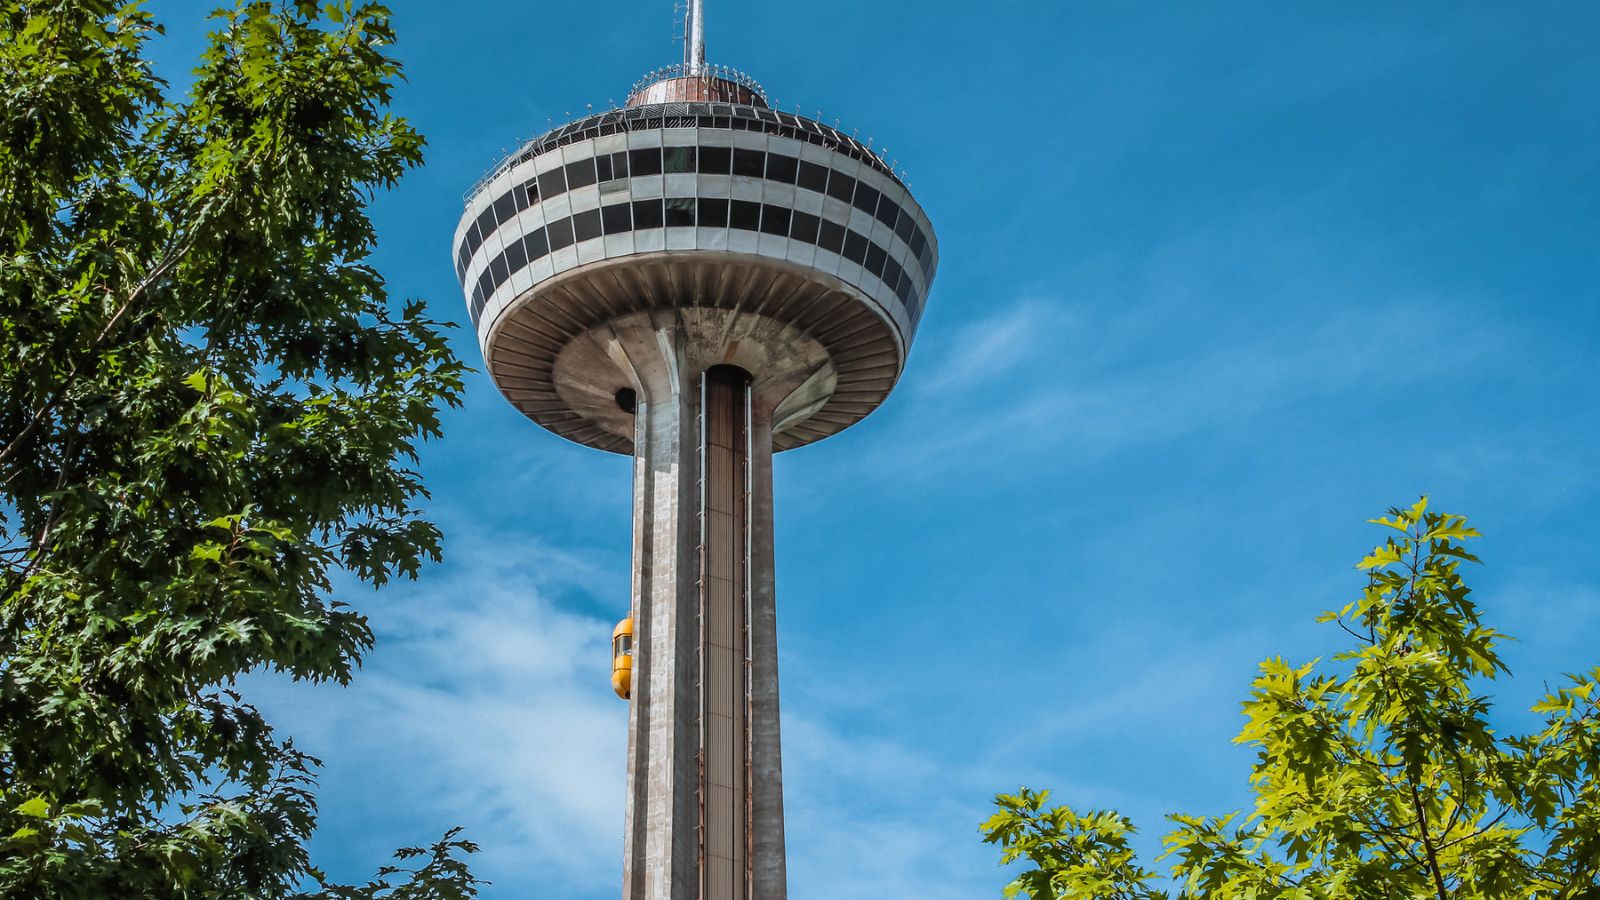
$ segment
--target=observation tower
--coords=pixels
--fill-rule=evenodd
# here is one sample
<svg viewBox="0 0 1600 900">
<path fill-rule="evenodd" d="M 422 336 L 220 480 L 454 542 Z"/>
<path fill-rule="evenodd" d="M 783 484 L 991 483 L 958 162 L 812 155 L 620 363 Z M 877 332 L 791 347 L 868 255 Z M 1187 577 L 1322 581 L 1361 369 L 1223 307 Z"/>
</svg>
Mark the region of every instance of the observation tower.
<svg viewBox="0 0 1600 900">
<path fill-rule="evenodd" d="M 874 149 L 822 122 L 772 108 L 759 84 L 741 73 L 705 63 L 701 4 L 689 0 L 684 62 L 652 73 L 633 87 L 624 106 L 560 126 L 524 144 L 473 188 L 454 238 L 456 268 L 490 376 L 511 404 L 539 425 L 572 441 L 634 458 L 632 609 L 614 633 L 614 687 L 630 702 L 623 894 L 624 900 L 784 900 L 786 893 L 773 564 L 772 454 L 827 438 L 861 419 L 884 401 L 902 371 L 937 266 L 933 226 L 894 170 Z"/>
</svg>

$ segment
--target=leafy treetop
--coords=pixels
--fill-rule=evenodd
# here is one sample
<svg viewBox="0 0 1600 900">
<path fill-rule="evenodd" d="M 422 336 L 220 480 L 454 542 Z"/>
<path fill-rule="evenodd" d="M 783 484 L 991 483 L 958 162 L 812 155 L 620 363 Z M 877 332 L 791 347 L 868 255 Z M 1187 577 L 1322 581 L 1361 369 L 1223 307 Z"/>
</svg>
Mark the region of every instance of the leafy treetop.
<svg viewBox="0 0 1600 900">
<path fill-rule="evenodd" d="M 1431 512 L 1425 499 L 1372 521 L 1393 533 L 1358 564 L 1368 581 L 1359 599 L 1319 619 L 1337 624 L 1354 642 L 1331 659 L 1294 666 L 1278 658 L 1264 661 L 1244 707 L 1245 725 L 1236 740 L 1258 751 L 1250 781 L 1256 799 L 1252 811 L 1216 817 L 1170 816 L 1175 828 L 1163 838 L 1174 888 L 1162 889 L 1160 874 L 1139 864 L 1130 842 L 1134 826 L 1115 812 L 1078 813 L 1068 806 L 1048 807 L 1048 792 L 1025 789 L 995 798 L 998 810 L 982 827 L 985 842 L 1000 846 L 1003 862 L 1023 864 L 1005 895 L 1033 898 L 1250 898 L 1254 900 L 1349 900 L 1385 898 L 1592 900 L 1600 895 L 1600 668 L 1575 676 L 1532 708 L 1545 724 L 1530 735 L 1502 736 L 1490 726 L 1490 701 L 1480 690 L 1507 670 L 1496 648 L 1505 637 L 1483 623 L 1460 566 L 1478 562 L 1463 543 L 1480 535 L 1461 516 Z"/>
<path fill-rule="evenodd" d="M 307 889 L 322 897 L 465 898 L 476 890 L 458 854 L 474 848 L 453 833 L 362 886 L 337 886 L 310 864 L 304 844 L 314 828 L 313 759 L 280 738 L 232 686 L 248 670 L 278 670 L 300 680 L 346 682 L 373 639 L 365 617 L 329 595 L 337 569 L 377 587 L 439 556 L 439 532 L 419 514 L 418 441 L 438 435 L 441 407 L 458 404 L 463 370 L 419 302 L 394 303 L 369 260 L 375 238 L 367 203 L 421 160 L 422 137 L 387 110 L 400 71 L 387 9 L 375 3 L 245 2 L 219 13 L 187 99 L 170 99 L 146 52 L 159 27 L 142 7 L 95 0 L 0 0 L 0 897 L 272 897 Z"/>
</svg>

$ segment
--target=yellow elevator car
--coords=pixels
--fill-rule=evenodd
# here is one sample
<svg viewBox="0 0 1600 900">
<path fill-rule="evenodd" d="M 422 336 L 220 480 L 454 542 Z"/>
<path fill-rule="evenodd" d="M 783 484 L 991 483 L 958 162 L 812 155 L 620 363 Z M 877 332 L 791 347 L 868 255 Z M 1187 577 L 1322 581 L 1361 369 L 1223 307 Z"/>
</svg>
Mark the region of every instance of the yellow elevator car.
<svg viewBox="0 0 1600 900">
<path fill-rule="evenodd" d="M 630 698 L 633 650 L 633 623 L 630 616 L 619 622 L 613 631 L 612 642 L 612 674 L 611 679 L 613 688 L 618 697 L 626 700 Z"/>
</svg>

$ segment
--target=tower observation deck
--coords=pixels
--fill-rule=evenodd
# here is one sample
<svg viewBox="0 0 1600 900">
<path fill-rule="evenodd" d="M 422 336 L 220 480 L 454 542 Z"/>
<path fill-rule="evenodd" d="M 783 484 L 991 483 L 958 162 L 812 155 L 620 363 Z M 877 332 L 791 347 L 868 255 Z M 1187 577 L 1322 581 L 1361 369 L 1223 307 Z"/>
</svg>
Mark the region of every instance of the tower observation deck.
<svg viewBox="0 0 1600 900">
<path fill-rule="evenodd" d="M 902 370 L 938 264 L 932 224 L 893 169 L 868 146 L 818 121 L 773 109 L 752 78 L 704 63 L 700 3 L 690 1 L 684 63 L 652 73 L 632 88 L 626 105 L 560 126 L 526 143 L 473 188 L 453 240 L 456 268 L 489 373 L 511 404 L 545 428 L 574 442 L 634 457 L 633 580 L 626 687 L 630 711 L 623 897 L 627 900 L 781 900 L 786 896 L 773 568 L 772 455 L 840 432 L 883 403 Z"/>
</svg>

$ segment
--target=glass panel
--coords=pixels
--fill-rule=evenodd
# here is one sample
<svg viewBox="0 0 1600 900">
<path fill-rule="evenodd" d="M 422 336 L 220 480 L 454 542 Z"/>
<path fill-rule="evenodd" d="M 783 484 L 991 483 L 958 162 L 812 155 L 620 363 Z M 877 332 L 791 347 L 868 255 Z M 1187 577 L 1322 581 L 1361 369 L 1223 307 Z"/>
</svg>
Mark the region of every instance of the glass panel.
<svg viewBox="0 0 1600 900">
<path fill-rule="evenodd" d="M 854 199 L 854 206 L 870 215 L 874 213 L 879 197 L 878 190 L 865 184 L 860 184 L 857 188 Z"/>
<path fill-rule="evenodd" d="M 915 224 L 910 213 L 906 212 L 899 217 L 895 227 L 895 233 L 900 240 L 909 244 L 913 232 L 915 228 Z"/>
<path fill-rule="evenodd" d="M 601 228 L 600 213 L 598 209 L 592 209 L 575 214 L 572 221 L 577 241 L 589 240 L 601 236 Z"/>
<path fill-rule="evenodd" d="M 795 240 L 810 244 L 817 244 L 819 217 L 800 211 L 794 211 L 791 231 L 791 237 Z"/>
<path fill-rule="evenodd" d="M 866 238 L 853 230 L 848 230 L 846 234 L 843 255 L 850 260 L 858 264 L 864 262 L 868 242 Z"/>
<path fill-rule="evenodd" d="M 524 186 L 519 184 L 512 187 L 512 195 L 518 211 L 525 210 L 530 205 Z"/>
<path fill-rule="evenodd" d="M 661 199 L 650 199 L 633 201 L 632 208 L 634 227 L 637 230 L 663 227 L 663 208 Z"/>
<path fill-rule="evenodd" d="M 759 228 L 761 204 L 753 202 L 733 199 L 730 203 L 730 228 L 754 231 Z"/>
<path fill-rule="evenodd" d="M 709 174 L 729 174 L 733 148 L 706 146 L 699 148 L 698 170 L 702 173 Z"/>
<path fill-rule="evenodd" d="M 698 200 L 698 224 L 702 227 L 728 227 L 729 200 L 703 197 Z"/>
<path fill-rule="evenodd" d="M 799 161 L 796 185 L 822 194 L 825 190 L 828 177 L 828 171 L 827 167 L 807 161 Z"/>
<path fill-rule="evenodd" d="M 660 174 L 662 170 L 662 159 L 660 147 L 629 150 L 629 164 L 630 172 L 633 177 Z"/>
<path fill-rule="evenodd" d="M 493 205 L 496 218 L 502 224 L 509 222 L 516 217 L 517 210 L 514 198 L 509 192 L 496 199 Z"/>
<path fill-rule="evenodd" d="M 531 261 L 539 259 L 547 255 L 549 251 L 548 241 L 545 229 L 541 228 L 526 236 L 523 240 L 527 253 L 527 258 Z"/>
<path fill-rule="evenodd" d="M 559 250 L 572 245 L 574 241 L 571 219 L 564 219 L 547 225 L 547 231 L 552 251 Z"/>
<path fill-rule="evenodd" d="M 909 245 L 914 255 L 920 257 L 925 244 L 925 238 L 920 228 L 914 231 L 911 239 Z"/>
<path fill-rule="evenodd" d="M 481 238 L 486 238 L 496 230 L 497 224 L 492 206 L 485 209 L 479 216 L 476 221 L 478 232 Z"/>
<path fill-rule="evenodd" d="M 896 220 L 900 211 L 898 205 L 886 196 L 880 199 L 876 215 L 877 219 L 892 230 L 896 224 Z"/>
<path fill-rule="evenodd" d="M 791 212 L 788 208 L 784 207 L 762 204 L 762 212 L 761 231 L 765 233 L 780 236 L 787 236 L 790 224 Z"/>
<path fill-rule="evenodd" d="M 766 178 L 773 181 L 791 184 L 795 183 L 798 159 L 778 153 L 769 153 L 767 159 Z"/>
<path fill-rule="evenodd" d="M 696 147 L 667 147 L 663 149 L 664 157 L 664 171 L 668 173 L 691 173 L 695 171 Z"/>
<path fill-rule="evenodd" d="M 489 270 L 492 283 L 497 286 L 505 281 L 508 275 L 507 262 L 503 254 L 496 256 L 491 260 Z"/>
<path fill-rule="evenodd" d="M 628 203 L 621 203 L 604 207 L 601 212 L 604 235 L 609 235 L 621 233 L 631 230 L 631 222 L 630 207 Z"/>
<path fill-rule="evenodd" d="M 620 179 L 629 177 L 629 157 L 627 151 L 621 151 L 611 154 L 612 166 L 614 178 Z"/>
<path fill-rule="evenodd" d="M 560 167 L 538 176 L 539 193 L 542 198 L 548 199 L 563 193 L 567 190 L 564 170 Z"/>
<path fill-rule="evenodd" d="M 665 223 L 667 227 L 693 226 L 695 222 L 695 198 L 683 197 L 665 198 Z"/>
<path fill-rule="evenodd" d="M 540 196 L 538 182 L 536 178 L 524 183 L 523 188 L 529 199 L 530 205 L 539 202 Z"/>
<path fill-rule="evenodd" d="M 510 242 L 505 251 L 505 258 L 508 271 L 515 272 L 523 268 L 526 264 L 527 260 L 525 248 L 521 240 Z"/>
<path fill-rule="evenodd" d="M 607 182 L 613 180 L 612 158 L 609 154 L 596 157 L 595 164 L 598 181 L 603 182 Z"/>
<path fill-rule="evenodd" d="M 828 195 L 845 202 L 850 202 L 855 186 L 855 178 L 836 171 L 831 171 L 827 191 Z"/>
<path fill-rule="evenodd" d="M 882 277 L 884 264 L 887 258 L 886 252 L 874 242 L 868 245 L 865 264 L 868 270 L 876 276 Z"/>
<path fill-rule="evenodd" d="M 593 158 L 580 160 L 565 165 L 566 178 L 569 190 L 593 184 L 597 181 Z"/>
<path fill-rule="evenodd" d="M 844 238 L 845 228 L 840 224 L 827 219 L 822 219 L 820 223 L 818 246 L 836 253 L 841 251 Z"/>
<path fill-rule="evenodd" d="M 759 178 L 764 177 L 765 155 L 763 151 L 735 148 L 733 154 L 733 162 L 732 174 Z"/>
</svg>

